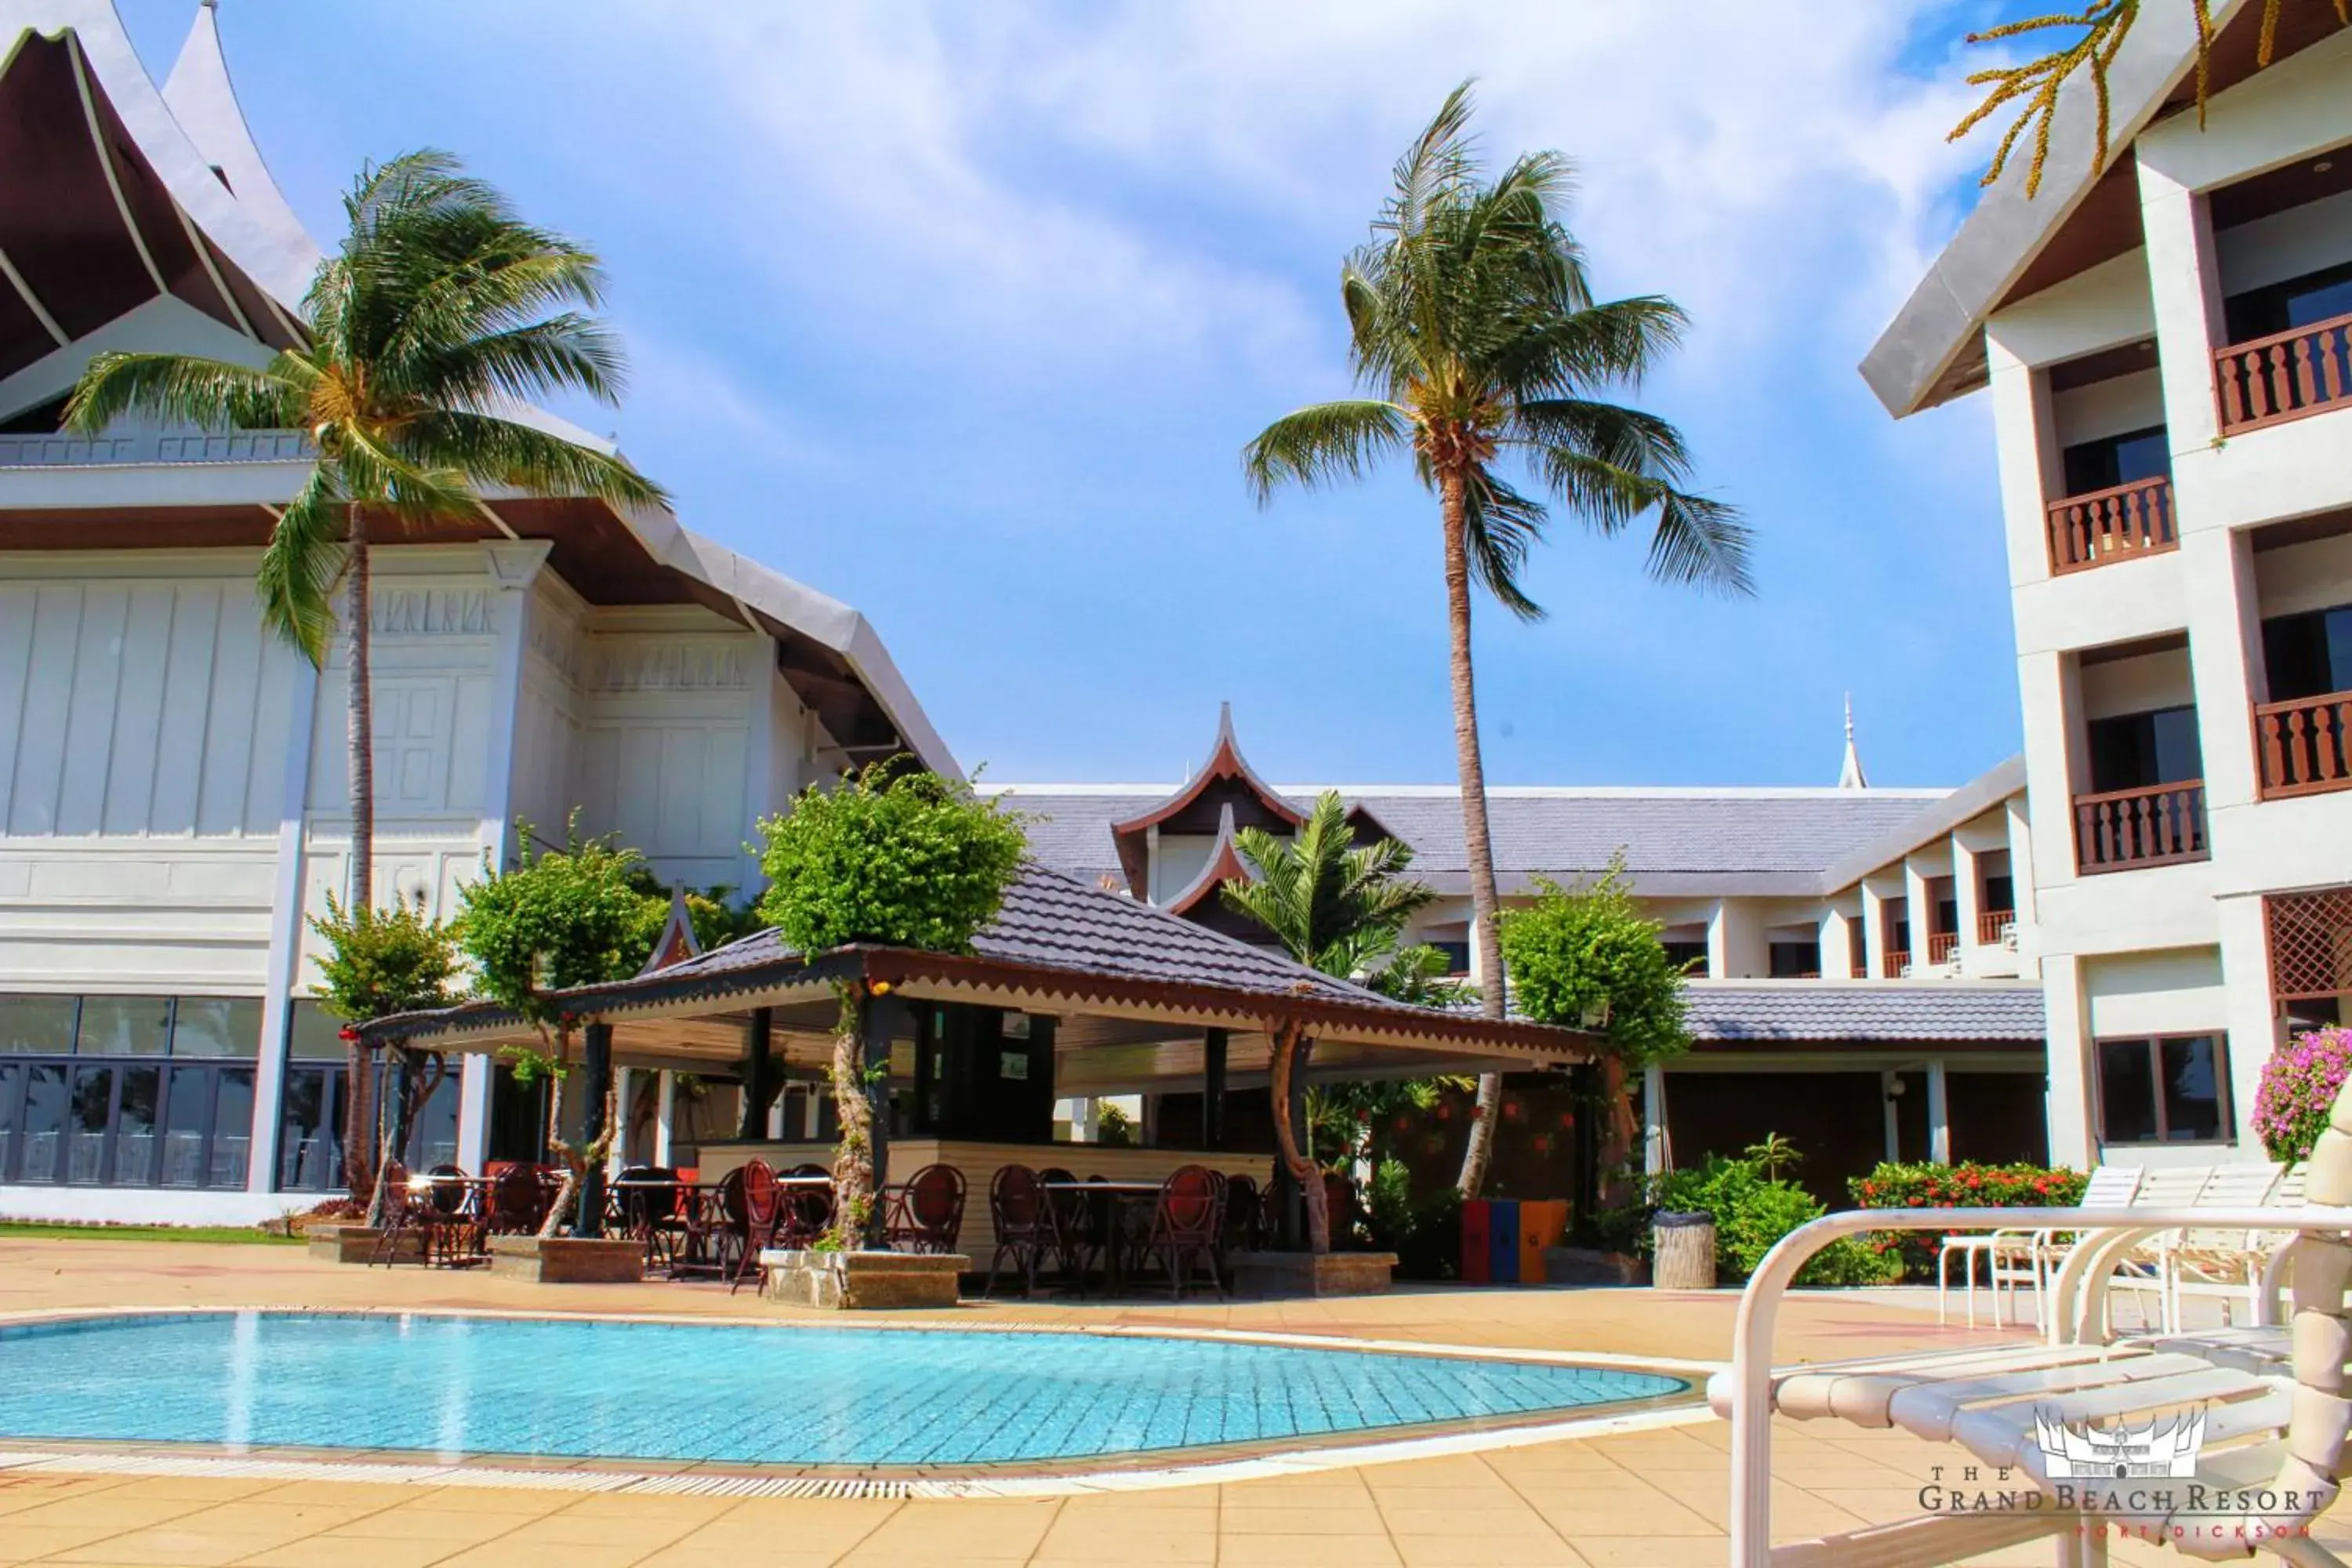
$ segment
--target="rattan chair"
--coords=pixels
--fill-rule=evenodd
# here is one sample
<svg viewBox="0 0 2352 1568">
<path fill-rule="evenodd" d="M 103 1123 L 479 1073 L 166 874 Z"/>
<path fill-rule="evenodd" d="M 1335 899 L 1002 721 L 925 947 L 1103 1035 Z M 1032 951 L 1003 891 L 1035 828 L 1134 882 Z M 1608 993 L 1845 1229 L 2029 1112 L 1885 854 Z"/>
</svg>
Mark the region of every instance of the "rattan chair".
<svg viewBox="0 0 2352 1568">
<path fill-rule="evenodd" d="M 961 1172 L 950 1164 L 935 1163 L 920 1168 L 895 1195 L 886 1227 L 886 1245 L 892 1249 L 931 1254 L 953 1253 L 960 1233 L 966 1195 L 966 1181 Z"/>
<path fill-rule="evenodd" d="M 1024 1283 L 1024 1296 L 1034 1296 L 1041 1258 L 1055 1247 L 1055 1215 L 1039 1173 L 1025 1165 L 1009 1164 L 999 1168 L 992 1179 L 989 1196 L 991 1225 L 995 1241 L 982 1295 L 990 1295 L 1007 1257 Z"/>
</svg>

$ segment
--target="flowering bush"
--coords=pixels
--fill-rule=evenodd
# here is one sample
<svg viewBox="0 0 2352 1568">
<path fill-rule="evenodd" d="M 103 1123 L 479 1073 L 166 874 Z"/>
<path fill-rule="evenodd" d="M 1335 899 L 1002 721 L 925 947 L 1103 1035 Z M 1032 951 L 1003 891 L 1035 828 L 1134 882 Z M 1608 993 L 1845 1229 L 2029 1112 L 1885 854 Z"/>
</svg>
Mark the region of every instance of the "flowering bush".
<svg viewBox="0 0 2352 1568">
<path fill-rule="evenodd" d="M 1882 1163 L 1867 1176 L 1850 1179 L 1848 1186 L 1856 1205 L 1866 1208 L 2063 1206 L 2079 1204 L 2086 1180 L 2084 1173 L 2067 1168 L 2021 1163 L 1997 1165 L 1969 1163 L 1955 1165 Z M 1932 1280 L 1941 1237 L 1936 1232 L 1904 1232 L 1890 1237 L 1904 1256 L 1906 1278 Z"/>
<path fill-rule="evenodd" d="M 2287 1163 L 2307 1158 L 2352 1068 L 2352 1028 L 2328 1027 L 2301 1034 L 2275 1051 L 2264 1064 L 2254 1105 L 2253 1124 L 2271 1159 Z"/>
</svg>

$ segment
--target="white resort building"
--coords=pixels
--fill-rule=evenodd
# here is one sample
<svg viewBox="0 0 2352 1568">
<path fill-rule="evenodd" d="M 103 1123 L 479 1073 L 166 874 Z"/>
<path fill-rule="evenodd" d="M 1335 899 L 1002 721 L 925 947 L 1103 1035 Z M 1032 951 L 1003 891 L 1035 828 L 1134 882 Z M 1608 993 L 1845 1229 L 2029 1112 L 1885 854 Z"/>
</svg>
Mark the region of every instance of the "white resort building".
<svg viewBox="0 0 2352 1568">
<path fill-rule="evenodd" d="M 2031 864 L 2049 1028 L 2051 1151 L 2061 1161 L 2262 1158 L 2250 1120 L 2263 1063 L 2292 1027 L 2352 1019 L 2352 39 L 2327 5 L 2285 7 L 2271 66 L 2257 69 L 2260 0 L 2215 4 L 2210 105 L 2196 113 L 2196 24 L 2188 4 L 2146 7 L 2111 69 L 2115 151 L 2098 168 L 2090 84 L 2070 88 L 2058 115 L 2039 195 L 2024 194 L 2024 157 L 1977 207 L 1870 354 L 1863 374 L 1898 417 L 1989 387 L 1999 455 L 2035 832 Z"/>
<path fill-rule="evenodd" d="M 208 5 L 160 89 L 138 59 L 109 0 L 0 2 L 0 1215 L 246 1220 L 306 1205 L 341 1177 L 334 1144 L 343 1046 L 308 994 L 306 915 L 346 883 L 345 685 L 339 663 L 319 673 L 261 628 L 252 583 L 260 543 L 307 471 L 299 433 L 117 428 L 94 440 L 58 434 L 62 401 L 94 353 L 164 348 L 258 362 L 294 338 L 296 311 L 320 253 L 273 184 L 232 94 Z M 749 826 L 809 781 L 902 749 L 945 772 L 957 766 L 858 614 L 698 536 L 665 513 L 618 515 L 596 502 L 493 499 L 497 522 L 375 551 L 376 887 L 442 913 L 485 858 L 507 857 L 517 816 L 557 839 L 574 807 L 584 833 L 620 832 L 667 879 L 696 886 L 750 883 Z M 416 1154 L 478 1167 L 502 1135 L 533 1142 L 537 1110 L 488 1058 L 473 1058 L 421 1118 Z"/>
</svg>

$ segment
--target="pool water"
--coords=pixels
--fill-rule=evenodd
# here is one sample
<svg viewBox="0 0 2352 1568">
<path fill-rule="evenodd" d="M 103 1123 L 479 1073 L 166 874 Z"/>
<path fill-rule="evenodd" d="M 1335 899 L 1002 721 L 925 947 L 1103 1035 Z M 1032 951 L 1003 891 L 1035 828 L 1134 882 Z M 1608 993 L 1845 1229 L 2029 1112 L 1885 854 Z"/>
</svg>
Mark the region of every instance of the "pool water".
<svg viewBox="0 0 2352 1568">
<path fill-rule="evenodd" d="M 1633 1371 L 1178 1339 L 1011 1331 L 877 1330 L 250 1312 L 138 1317 L 0 1328 L 0 1436 L 814 1466 L 909 1467 L 1061 1461 L 1203 1446 L 1349 1435 L 1423 1424 L 1577 1411 L 1683 1392 L 1681 1379 Z"/>
</svg>

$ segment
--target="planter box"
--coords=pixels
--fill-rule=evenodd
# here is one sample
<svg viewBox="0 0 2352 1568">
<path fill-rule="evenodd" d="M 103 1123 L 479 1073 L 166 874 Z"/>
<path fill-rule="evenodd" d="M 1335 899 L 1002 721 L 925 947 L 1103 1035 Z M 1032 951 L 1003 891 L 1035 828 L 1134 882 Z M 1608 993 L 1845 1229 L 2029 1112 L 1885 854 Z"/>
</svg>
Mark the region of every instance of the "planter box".
<svg viewBox="0 0 2352 1568">
<path fill-rule="evenodd" d="M 1629 1286 L 1642 1284 L 1644 1271 L 1641 1259 L 1630 1255 L 1580 1247 L 1555 1247 L 1542 1249 L 1545 1284 L 1573 1286 Z"/>
<path fill-rule="evenodd" d="M 764 1275 L 761 1295 L 784 1304 L 820 1310 L 877 1310 L 955 1307 L 959 1299 L 959 1277 L 972 1268 L 971 1259 L 961 1255 L 907 1254 L 881 1251 L 824 1252 L 773 1249 L 760 1255 Z"/>
<path fill-rule="evenodd" d="M 1319 1256 L 1290 1252 L 1240 1252 L 1232 1257 L 1233 1285 L 1237 1295 L 1263 1297 L 1329 1297 L 1389 1293 L 1397 1256 L 1389 1252 L 1336 1252 Z"/>
<path fill-rule="evenodd" d="M 488 1239 L 491 1274 L 557 1284 L 638 1283 L 643 1279 L 644 1244 L 632 1239 L 494 1236 Z"/>
<path fill-rule="evenodd" d="M 336 1263 L 365 1265 L 373 1258 L 381 1232 L 376 1228 L 357 1225 L 314 1226 L 306 1231 L 306 1251 L 310 1258 Z M 410 1231 L 398 1237 L 387 1258 L 401 1262 L 422 1262 L 423 1238 L 420 1232 Z"/>
</svg>

